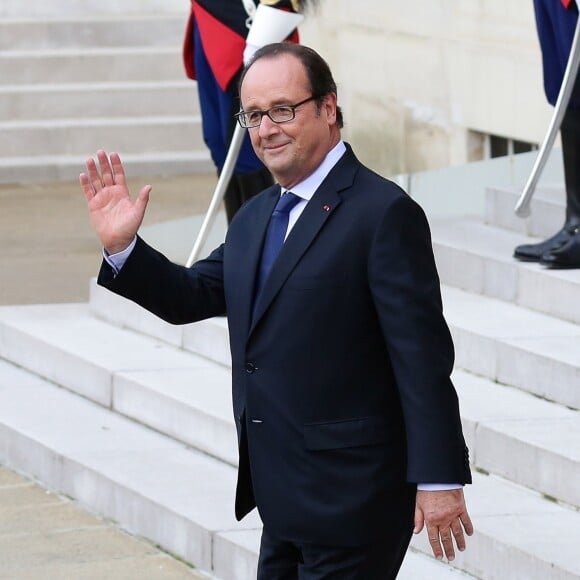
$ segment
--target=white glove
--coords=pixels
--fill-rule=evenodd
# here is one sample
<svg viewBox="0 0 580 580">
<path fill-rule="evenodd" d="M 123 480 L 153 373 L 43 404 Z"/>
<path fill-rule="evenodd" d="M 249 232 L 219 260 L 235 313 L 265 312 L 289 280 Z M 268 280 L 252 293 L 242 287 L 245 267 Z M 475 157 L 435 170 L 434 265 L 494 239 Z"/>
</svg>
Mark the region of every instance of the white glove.
<svg viewBox="0 0 580 580">
<path fill-rule="evenodd" d="M 243 61 L 245 66 L 250 61 L 257 49 L 267 44 L 276 42 L 280 42 L 287 38 L 303 19 L 303 15 L 275 8 L 263 4 L 259 4 L 253 17 L 252 24 L 249 31 L 243 56 Z"/>
<path fill-rule="evenodd" d="M 260 47 L 254 44 L 249 44 L 247 43 L 244 49 L 243 56 L 243 63 L 245 67 L 248 64 L 252 58 L 254 54 Z"/>
</svg>

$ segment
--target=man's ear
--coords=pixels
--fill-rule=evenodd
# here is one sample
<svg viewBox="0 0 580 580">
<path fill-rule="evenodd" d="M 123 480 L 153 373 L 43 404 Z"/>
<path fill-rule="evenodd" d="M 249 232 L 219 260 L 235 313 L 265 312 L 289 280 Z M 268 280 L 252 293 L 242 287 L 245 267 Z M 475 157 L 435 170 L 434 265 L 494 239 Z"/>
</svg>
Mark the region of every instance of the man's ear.
<svg viewBox="0 0 580 580">
<path fill-rule="evenodd" d="M 330 126 L 336 124 L 337 112 L 337 95 L 334 93 L 330 93 L 324 97 L 323 106 Z"/>
</svg>

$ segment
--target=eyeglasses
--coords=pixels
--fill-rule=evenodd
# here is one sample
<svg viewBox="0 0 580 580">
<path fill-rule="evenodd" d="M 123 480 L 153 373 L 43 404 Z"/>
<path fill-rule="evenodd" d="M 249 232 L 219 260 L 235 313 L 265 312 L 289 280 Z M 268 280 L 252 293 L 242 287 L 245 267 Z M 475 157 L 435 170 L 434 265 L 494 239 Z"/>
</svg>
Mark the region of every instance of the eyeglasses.
<svg viewBox="0 0 580 580">
<path fill-rule="evenodd" d="M 257 110 L 253 111 L 241 111 L 234 115 L 243 128 L 254 128 L 260 125 L 264 114 L 273 122 L 278 124 L 288 122 L 295 118 L 295 108 L 320 97 L 314 95 L 293 105 L 279 105 L 264 111 Z"/>
</svg>

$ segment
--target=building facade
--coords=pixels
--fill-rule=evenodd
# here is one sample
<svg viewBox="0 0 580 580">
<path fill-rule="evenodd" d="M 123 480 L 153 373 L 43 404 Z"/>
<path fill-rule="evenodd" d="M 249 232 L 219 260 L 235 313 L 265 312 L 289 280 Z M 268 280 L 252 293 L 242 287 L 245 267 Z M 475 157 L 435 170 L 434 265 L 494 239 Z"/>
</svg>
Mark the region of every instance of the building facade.
<svg viewBox="0 0 580 580">
<path fill-rule="evenodd" d="M 552 112 L 543 94 L 541 57 L 531 0 L 417 0 L 410 2 L 395 0 L 320 0 L 301 26 L 302 42 L 318 50 L 329 61 L 339 88 L 339 100 L 345 112 L 345 138 L 353 144 L 361 159 L 382 174 L 410 173 L 462 164 L 494 155 L 494 149 L 518 152 L 528 150 L 542 141 Z"/>
</svg>

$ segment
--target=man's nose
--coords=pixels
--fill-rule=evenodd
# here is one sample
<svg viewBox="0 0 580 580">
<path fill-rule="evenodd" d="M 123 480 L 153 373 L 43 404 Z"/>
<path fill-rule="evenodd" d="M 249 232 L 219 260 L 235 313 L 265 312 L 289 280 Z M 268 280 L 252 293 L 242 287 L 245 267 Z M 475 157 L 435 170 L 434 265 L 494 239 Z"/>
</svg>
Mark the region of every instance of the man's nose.
<svg viewBox="0 0 580 580">
<path fill-rule="evenodd" d="M 259 128 L 259 133 L 260 137 L 267 136 L 278 131 L 279 129 L 278 124 L 274 122 L 270 119 L 268 115 L 263 115 L 261 121 Z"/>
</svg>

